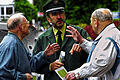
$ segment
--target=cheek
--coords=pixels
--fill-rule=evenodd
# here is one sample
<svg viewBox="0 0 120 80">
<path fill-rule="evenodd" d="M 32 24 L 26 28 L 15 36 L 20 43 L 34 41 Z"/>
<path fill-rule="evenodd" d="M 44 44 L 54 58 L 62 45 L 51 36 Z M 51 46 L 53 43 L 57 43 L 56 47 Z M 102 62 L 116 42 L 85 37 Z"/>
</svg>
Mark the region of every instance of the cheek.
<svg viewBox="0 0 120 80">
<path fill-rule="evenodd" d="M 62 18 L 64 21 L 66 17 L 64 16 L 62 16 Z"/>
<path fill-rule="evenodd" d="M 93 24 L 91 23 L 93 31 L 95 31 L 95 28 Z"/>
<path fill-rule="evenodd" d="M 55 23 L 57 20 L 57 18 L 51 18 L 51 22 Z"/>
<path fill-rule="evenodd" d="M 25 31 L 28 31 L 29 27 L 27 24 L 26 26 L 24 26 Z"/>
</svg>

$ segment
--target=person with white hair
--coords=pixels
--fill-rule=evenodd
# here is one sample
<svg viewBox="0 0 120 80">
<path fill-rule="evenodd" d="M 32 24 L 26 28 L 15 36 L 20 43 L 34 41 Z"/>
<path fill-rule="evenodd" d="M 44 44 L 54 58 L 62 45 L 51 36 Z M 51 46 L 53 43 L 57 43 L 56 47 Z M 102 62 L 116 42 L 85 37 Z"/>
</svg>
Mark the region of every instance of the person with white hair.
<svg viewBox="0 0 120 80">
<path fill-rule="evenodd" d="M 32 80 L 32 77 L 31 72 L 36 72 L 37 69 L 41 67 L 40 66 L 44 64 L 45 62 L 46 64 L 46 56 L 48 56 L 54 53 L 51 52 L 51 50 L 53 51 L 57 51 L 57 46 L 58 47 L 60 46 L 56 44 L 54 44 L 50 45 L 50 43 L 48 46 L 44 52 L 44 53 L 39 52 L 38 54 L 33 56 L 33 54 L 29 53 L 25 47 L 24 46 L 22 42 L 22 39 L 29 34 L 29 21 L 22 15 L 24 14 L 18 13 L 17 13 L 13 15 L 8 19 L 7 26 L 8 30 L 8 34 L 5 36 L 0 44 L 0 80 Z M 56 49 L 53 50 L 53 47 L 56 47 Z"/>
<path fill-rule="evenodd" d="M 109 9 L 105 8 L 99 8 L 92 13 L 91 18 L 91 24 L 93 29 L 96 34 L 98 34 L 97 38 L 93 41 L 92 45 L 90 44 L 92 43 L 84 39 L 76 29 L 69 26 L 67 28 L 70 30 L 66 30 L 71 33 L 71 35 L 67 35 L 67 37 L 71 37 L 78 42 L 79 42 L 79 46 L 81 46 L 85 51 L 89 53 L 88 60 L 87 58 L 87 63 L 83 64 L 81 67 L 67 73 L 66 78 L 68 80 L 73 80 L 83 78 L 88 78 L 85 80 L 117 80 L 114 77 L 116 72 L 113 70 L 115 62 L 117 54 L 117 52 L 116 48 L 113 43 L 109 38 L 112 38 L 116 43 L 120 43 L 120 32 L 116 27 L 113 22 L 112 13 Z M 119 48 L 120 48 L 119 44 L 118 47 Z M 76 51 L 75 48 L 74 51 Z"/>
</svg>

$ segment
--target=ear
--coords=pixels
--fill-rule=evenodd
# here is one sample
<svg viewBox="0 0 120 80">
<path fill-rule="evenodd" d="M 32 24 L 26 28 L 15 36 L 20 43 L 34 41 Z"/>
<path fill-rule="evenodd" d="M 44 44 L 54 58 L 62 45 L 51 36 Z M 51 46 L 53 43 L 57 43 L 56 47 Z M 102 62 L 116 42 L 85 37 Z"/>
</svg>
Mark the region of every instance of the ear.
<svg viewBox="0 0 120 80">
<path fill-rule="evenodd" d="M 95 27 L 98 27 L 99 23 L 97 19 L 94 19 L 94 23 Z"/>
<path fill-rule="evenodd" d="M 47 15 L 46 19 L 47 19 L 50 24 L 51 22 L 51 21 L 49 17 Z"/>
<path fill-rule="evenodd" d="M 20 23 L 18 26 L 19 31 L 23 32 L 22 31 L 22 27 Z"/>
</svg>

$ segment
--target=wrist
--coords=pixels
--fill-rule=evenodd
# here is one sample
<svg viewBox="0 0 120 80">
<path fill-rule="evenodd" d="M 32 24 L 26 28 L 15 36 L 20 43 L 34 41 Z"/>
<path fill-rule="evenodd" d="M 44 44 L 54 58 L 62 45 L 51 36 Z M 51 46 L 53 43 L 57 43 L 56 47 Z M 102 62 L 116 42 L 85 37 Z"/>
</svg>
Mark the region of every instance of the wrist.
<svg viewBox="0 0 120 80">
<path fill-rule="evenodd" d="M 44 54 L 46 57 L 47 55 L 47 51 L 45 49 Z"/>
<path fill-rule="evenodd" d="M 25 74 L 20 74 L 19 76 L 21 80 L 26 80 L 27 79 L 27 75 Z"/>
<path fill-rule="evenodd" d="M 84 39 L 82 39 L 78 41 L 80 42 L 78 43 L 82 44 L 84 41 Z"/>
<path fill-rule="evenodd" d="M 80 73 L 76 73 L 75 75 L 76 79 L 80 79 Z"/>
</svg>

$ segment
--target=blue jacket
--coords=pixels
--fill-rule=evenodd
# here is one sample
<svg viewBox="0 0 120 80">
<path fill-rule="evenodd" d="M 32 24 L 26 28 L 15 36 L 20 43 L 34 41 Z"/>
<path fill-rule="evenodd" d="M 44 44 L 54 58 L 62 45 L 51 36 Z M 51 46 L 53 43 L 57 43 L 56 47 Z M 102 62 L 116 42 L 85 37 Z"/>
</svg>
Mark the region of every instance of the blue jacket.
<svg viewBox="0 0 120 80">
<path fill-rule="evenodd" d="M 19 38 L 14 34 L 12 33 L 8 33 L 8 35 L 4 37 L 4 38 L 0 44 L 0 80 L 26 80 L 25 73 L 31 73 L 31 71 L 35 72 L 37 68 L 38 68 L 45 63 L 46 60 L 44 55 L 39 53 L 38 54 L 34 56 L 26 50 L 23 44 Z"/>
</svg>

